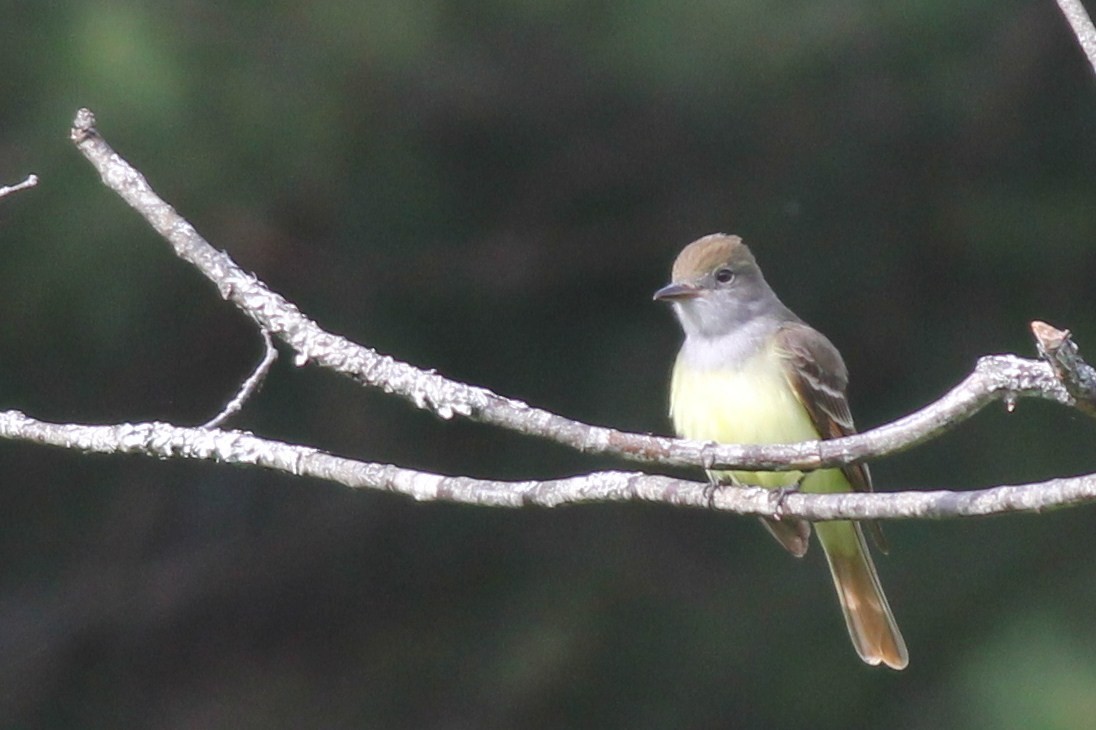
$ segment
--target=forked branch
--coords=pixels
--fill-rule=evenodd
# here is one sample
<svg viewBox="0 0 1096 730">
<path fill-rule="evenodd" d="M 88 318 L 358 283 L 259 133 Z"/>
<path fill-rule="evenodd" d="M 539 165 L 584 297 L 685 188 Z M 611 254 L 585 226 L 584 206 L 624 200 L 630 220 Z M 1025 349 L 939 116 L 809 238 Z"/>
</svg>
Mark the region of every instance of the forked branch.
<svg viewBox="0 0 1096 730">
<path fill-rule="evenodd" d="M 259 327 L 294 350 L 298 364 L 311 362 L 408 400 L 444 418 L 466 417 L 564 444 L 583 451 L 607 453 L 650 464 L 757 469 L 809 469 L 844 464 L 901 451 L 944 433 L 992 402 L 1004 400 L 1010 408 L 1022 397 L 1046 398 L 1096 414 L 1096 381 L 1067 335 L 1041 323 L 1033 324 L 1046 362 L 1005 355 L 982 357 L 973 372 L 941 399 L 900 420 L 848 438 L 787 445 L 716 445 L 627 432 L 582 423 L 399 361 L 322 329 L 293 305 L 205 241 L 195 229 L 152 190 L 143 176 L 112 150 L 95 128 L 91 111 L 80 110 L 71 133 L 73 141 L 109 186 L 150 223 L 182 259 L 192 264 Z M 87 451 L 139 453 L 151 456 L 205 459 L 257 466 L 329 480 L 351 487 L 366 487 L 399 492 L 421 500 L 439 499 L 494 506 L 555 505 L 594 501 L 647 500 L 713 508 L 747 514 L 781 514 L 815 520 L 842 518 L 940 518 L 1041 510 L 1096 500 L 1096 475 L 968 492 L 911 492 L 884 494 L 786 495 L 778 506 L 764 489 L 719 489 L 711 500 L 704 484 L 644 473 L 602 472 L 548 481 L 502 482 L 432 474 L 337 457 L 319 450 L 211 427 L 187 428 L 161 423 L 91 426 L 43 423 L 13 411 L 0 414 L 0 436 Z M 269 364 L 273 350 L 268 346 L 266 359 L 225 412 L 234 412 L 253 392 Z"/>
</svg>

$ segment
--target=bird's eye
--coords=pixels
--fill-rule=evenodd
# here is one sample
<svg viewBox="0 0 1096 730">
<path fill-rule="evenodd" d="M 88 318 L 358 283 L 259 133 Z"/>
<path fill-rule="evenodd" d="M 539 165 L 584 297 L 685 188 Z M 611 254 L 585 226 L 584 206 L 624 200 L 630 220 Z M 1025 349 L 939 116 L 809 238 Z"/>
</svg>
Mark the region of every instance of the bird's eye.
<svg viewBox="0 0 1096 730">
<path fill-rule="evenodd" d="M 725 284 L 733 280 L 734 276 L 734 272 L 729 268 L 720 268 L 715 273 L 715 278 L 717 282 Z"/>
</svg>

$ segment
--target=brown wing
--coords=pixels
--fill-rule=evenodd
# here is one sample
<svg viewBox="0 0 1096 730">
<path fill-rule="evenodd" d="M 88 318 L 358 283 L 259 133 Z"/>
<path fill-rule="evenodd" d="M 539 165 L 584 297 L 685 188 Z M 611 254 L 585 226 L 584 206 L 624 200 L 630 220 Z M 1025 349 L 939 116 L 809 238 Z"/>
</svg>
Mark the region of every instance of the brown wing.
<svg viewBox="0 0 1096 730">
<path fill-rule="evenodd" d="M 822 334 L 802 322 L 790 322 L 783 325 L 777 335 L 777 350 L 789 365 L 785 370 L 789 382 L 798 399 L 807 411 L 823 440 L 856 434 L 856 430 L 846 396 L 848 376 L 846 367 L 836 347 Z M 872 492 L 872 483 L 868 465 L 860 463 L 841 467 L 854 491 Z M 873 521 L 866 524 L 879 548 L 885 553 L 888 549 L 879 524 Z"/>
</svg>

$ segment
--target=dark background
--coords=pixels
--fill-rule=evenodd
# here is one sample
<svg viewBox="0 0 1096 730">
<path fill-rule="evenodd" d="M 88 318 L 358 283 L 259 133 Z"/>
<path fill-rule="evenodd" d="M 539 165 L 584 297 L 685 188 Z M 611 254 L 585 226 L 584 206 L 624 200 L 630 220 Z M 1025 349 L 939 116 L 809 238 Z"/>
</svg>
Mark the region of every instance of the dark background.
<svg viewBox="0 0 1096 730">
<path fill-rule="evenodd" d="M 1027 322 L 1040 318 L 1073 331 L 1082 347 L 1096 353 L 1093 283 L 1096 272 L 1096 81 L 1053 1 L 857 0 L 791 3 L 509 0 L 148 4 L 76 0 L 3 5 L 0 15 L 0 184 L 38 172 L 41 186 L 0 201 L 0 404 L 43 419 L 94 423 L 156 419 L 196 425 L 216 413 L 260 354 L 259 340 L 247 322 L 104 187 L 66 138 L 77 107 L 92 107 L 104 135 L 209 239 L 328 328 L 406 360 L 588 422 L 667 434 L 666 380 L 679 335 L 670 313 L 650 301 L 681 245 L 713 230 L 743 234 L 785 302 L 839 345 L 853 375 L 850 397 L 861 428 L 893 420 L 944 393 L 989 352 L 1033 353 Z M 888 524 L 892 555 L 877 560 L 911 652 L 911 667 L 901 674 L 862 666 L 849 645 L 820 550 L 793 561 L 750 519 L 638 503 L 512 511 L 432 503 L 247 469 L 70 452 L 10 442 L 0 445 L 0 722 L 4 727 L 825 728 L 1079 728 L 1096 713 L 1096 518 L 1090 508 L 987 520 Z M 284 356 L 260 396 L 233 425 L 358 458 L 496 479 L 549 477 L 631 466 L 467 422 L 448 422 Z M 1011 416 L 997 405 L 931 445 L 872 464 L 879 489 L 966 489 L 1096 471 L 1096 423 L 1052 404 L 1023 401 Z"/>
</svg>

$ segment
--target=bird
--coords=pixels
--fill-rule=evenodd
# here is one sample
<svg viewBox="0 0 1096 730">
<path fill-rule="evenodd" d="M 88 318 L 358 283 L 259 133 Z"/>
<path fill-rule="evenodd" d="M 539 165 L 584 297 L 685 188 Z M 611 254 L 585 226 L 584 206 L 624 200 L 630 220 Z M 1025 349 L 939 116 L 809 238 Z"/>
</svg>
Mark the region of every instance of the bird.
<svg viewBox="0 0 1096 730">
<path fill-rule="evenodd" d="M 654 300 L 670 303 L 685 336 L 671 373 L 670 416 L 677 435 L 691 440 L 735 444 L 789 443 L 846 436 L 856 432 L 846 395 L 849 374 L 837 347 L 784 305 L 766 281 L 749 247 L 737 236 L 719 233 L 705 236 L 685 246 L 673 264 L 670 283 L 654 292 Z M 814 523 L 814 529 L 823 548 L 853 647 L 865 663 L 901 670 L 909 664 L 907 647 L 886 598 L 859 522 L 841 520 Z M 864 463 L 807 472 L 707 471 L 713 485 L 728 483 L 810 493 L 871 492 L 871 473 Z M 809 546 L 811 523 L 796 518 L 761 519 L 770 532 L 791 554 L 802 558 Z M 875 522 L 866 524 L 883 548 L 882 534 Z"/>
</svg>

